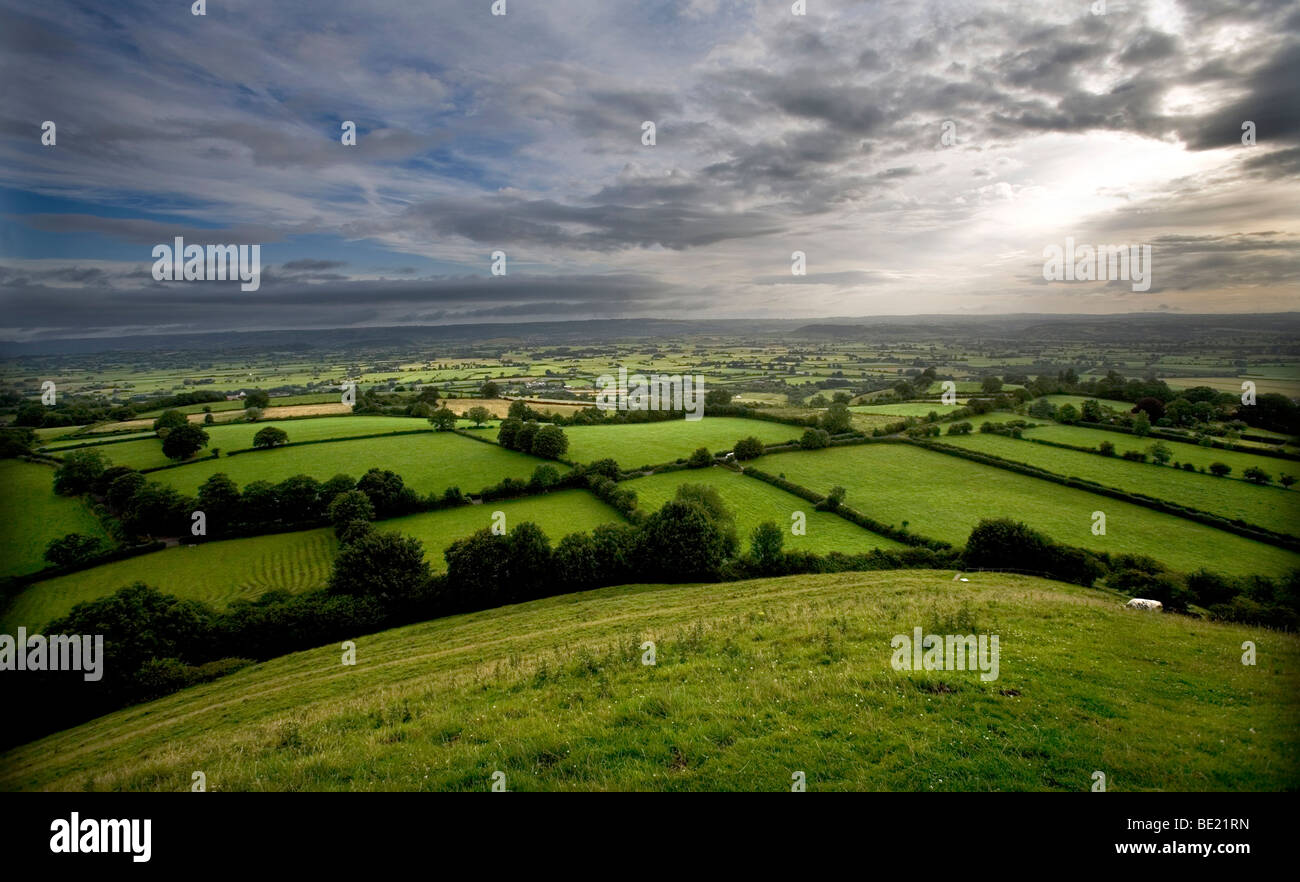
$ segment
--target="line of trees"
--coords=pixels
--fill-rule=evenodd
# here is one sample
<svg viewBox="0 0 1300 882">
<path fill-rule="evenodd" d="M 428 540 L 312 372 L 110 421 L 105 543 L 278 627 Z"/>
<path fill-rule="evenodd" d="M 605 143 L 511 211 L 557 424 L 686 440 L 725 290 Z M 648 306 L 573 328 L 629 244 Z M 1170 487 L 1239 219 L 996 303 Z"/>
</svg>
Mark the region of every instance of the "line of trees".
<svg viewBox="0 0 1300 882">
<path fill-rule="evenodd" d="M 554 424 L 543 424 L 531 419 L 525 422 L 508 416 L 501 424 L 498 430 L 498 443 L 503 447 L 548 459 L 560 459 L 568 452 L 569 440 L 562 428 Z"/>
</svg>

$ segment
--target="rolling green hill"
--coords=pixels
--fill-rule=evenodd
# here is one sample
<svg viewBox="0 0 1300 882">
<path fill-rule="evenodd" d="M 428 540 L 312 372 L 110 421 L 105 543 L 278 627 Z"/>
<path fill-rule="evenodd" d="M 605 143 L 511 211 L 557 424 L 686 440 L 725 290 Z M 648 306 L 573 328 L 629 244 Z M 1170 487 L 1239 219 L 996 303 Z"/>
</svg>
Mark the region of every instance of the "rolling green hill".
<svg viewBox="0 0 1300 882">
<path fill-rule="evenodd" d="M 794 772 L 804 772 L 809 790 L 1089 790 L 1094 770 L 1105 771 L 1109 790 L 1293 790 L 1300 785 L 1300 731 L 1294 724 L 1300 692 L 1300 639 L 1292 635 L 1123 609 L 1120 596 L 1030 577 L 985 573 L 957 583 L 950 572 L 904 571 L 793 577 L 714 585 L 643 585 L 604 589 L 458 616 L 356 638 L 356 666 L 344 666 L 337 644 L 285 656 L 146 704 L 132 707 L 0 754 L 0 789 L 187 791 L 194 770 L 204 771 L 210 790 L 488 790 L 493 772 L 502 771 L 509 790 L 789 790 Z M 998 679 L 986 683 L 976 671 L 894 671 L 890 638 L 916 627 L 929 634 L 997 634 L 1000 642 Z M 1242 641 L 1258 643 L 1258 665 L 1241 664 Z M 656 665 L 642 664 L 642 642 L 655 641 Z"/>
</svg>

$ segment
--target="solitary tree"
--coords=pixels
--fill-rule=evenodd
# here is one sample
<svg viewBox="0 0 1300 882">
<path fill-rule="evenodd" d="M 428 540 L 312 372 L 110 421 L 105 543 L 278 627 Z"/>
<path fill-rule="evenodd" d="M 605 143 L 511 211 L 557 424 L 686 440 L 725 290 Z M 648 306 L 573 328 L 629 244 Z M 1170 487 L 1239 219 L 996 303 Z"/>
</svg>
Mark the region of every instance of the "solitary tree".
<svg viewBox="0 0 1300 882">
<path fill-rule="evenodd" d="M 434 411 L 429 418 L 429 422 L 439 431 L 446 431 L 455 428 L 457 418 L 453 411 L 444 406 Z"/>
<path fill-rule="evenodd" d="M 482 384 L 480 392 L 480 397 L 487 399 L 495 399 L 500 397 L 500 387 L 495 381 L 488 381 Z"/>
<path fill-rule="evenodd" d="M 1214 462 L 1209 467 L 1209 471 L 1214 475 L 1220 477 L 1226 476 L 1232 471 L 1232 467 L 1222 462 Z"/>
<path fill-rule="evenodd" d="M 207 445 L 209 438 L 207 432 L 197 425 L 188 424 L 171 430 L 163 440 L 162 448 L 164 455 L 171 459 L 184 460 L 194 455 L 203 447 Z"/>
<path fill-rule="evenodd" d="M 160 438 L 164 436 L 173 429 L 188 424 L 188 420 L 185 414 L 178 410 L 166 410 L 154 421 L 153 429 Z"/>
<path fill-rule="evenodd" d="M 477 426 L 481 426 L 492 418 L 493 414 L 486 407 L 480 406 L 476 406 L 469 409 L 465 416 Z"/>
<path fill-rule="evenodd" d="M 266 426 L 258 431 L 253 438 L 253 445 L 257 448 L 268 448 L 287 443 L 288 439 L 287 432 L 275 426 Z"/>
</svg>

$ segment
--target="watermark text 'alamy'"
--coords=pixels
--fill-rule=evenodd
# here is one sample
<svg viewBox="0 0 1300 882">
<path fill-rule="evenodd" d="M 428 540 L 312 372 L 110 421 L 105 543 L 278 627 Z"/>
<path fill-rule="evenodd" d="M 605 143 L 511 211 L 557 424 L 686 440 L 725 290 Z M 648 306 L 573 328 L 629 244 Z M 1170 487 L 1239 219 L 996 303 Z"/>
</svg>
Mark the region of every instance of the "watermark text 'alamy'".
<svg viewBox="0 0 1300 882">
<path fill-rule="evenodd" d="M 705 398 L 703 375 L 634 374 L 629 376 L 626 368 L 619 367 L 618 376 L 602 375 L 597 378 L 596 407 L 602 410 L 636 411 L 655 410 L 685 410 L 685 420 L 694 421 L 703 418 Z"/>
<path fill-rule="evenodd" d="M 174 238 L 174 245 L 160 244 L 153 247 L 152 256 L 156 259 L 151 273 L 156 281 L 208 281 L 241 280 L 241 292 L 257 291 L 260 286 L 260 245 L 207 245 L 206 249 L 200 245 L 185 245 L 182 236 Z"/>
</svg>

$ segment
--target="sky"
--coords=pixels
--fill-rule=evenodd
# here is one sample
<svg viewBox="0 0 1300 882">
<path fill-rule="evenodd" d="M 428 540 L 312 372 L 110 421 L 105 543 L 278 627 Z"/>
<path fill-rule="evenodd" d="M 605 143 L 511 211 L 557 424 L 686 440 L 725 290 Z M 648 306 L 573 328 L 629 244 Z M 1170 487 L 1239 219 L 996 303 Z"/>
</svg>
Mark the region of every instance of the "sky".
<svg viewBox="0 0 1300 882">
<path fill-rule="evenodd" d="M 940 314 L 1294 311 L 1300 276 L 1300 2 L 1132 0 L 1029 2 L 806 0 L 803 16 L 789 0 L 505 0 L 505 15 L 492 15 L 493 0 L 308 0 L 207 0 L 203 16 L 180 0 L 85 2 L 0 0 L 0 340 L 208 331 L 637 317 L 756 318 Z M 180 236 L 189 244 L 260 245 L 261 286 L 250 292 L 236 282 L 155 280 L 153 249 Z M 1078 243 L 1151 247 L 1151 282 L 1044 280 L 1045 249 Z M 343 122 L 356 124 L 356 145 L 343 144 Z M 505 252 L 505 274 L 492 274 L 494 252 Z M 45 122 L 54 122 L 54 144 L 42 143 Z"/>
</svg>

